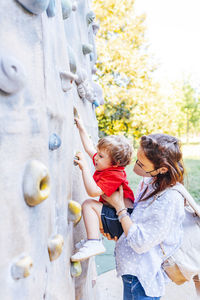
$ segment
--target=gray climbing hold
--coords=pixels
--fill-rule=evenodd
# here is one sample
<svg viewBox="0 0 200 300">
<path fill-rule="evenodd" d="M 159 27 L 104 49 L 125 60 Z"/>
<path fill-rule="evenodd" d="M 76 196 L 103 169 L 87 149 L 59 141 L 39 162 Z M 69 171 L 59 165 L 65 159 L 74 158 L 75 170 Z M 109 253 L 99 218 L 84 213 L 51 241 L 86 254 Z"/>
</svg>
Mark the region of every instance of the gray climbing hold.
<svg viewBox="0 0 200 300">
<path fill-rule="evenodd" d="M 58 149 L 61 145 L 61 139 L 57 134 L 53 133 L 54 134 L 51 134 L 49 141 L 49 149 L 53 151 L 54 150 Z"/>
<path fill-rule="evenodd" d="M 90 25 L 92 22 L 93 24 L 93 22 L 95 18 L 95 13 L 92 11 L 91 11 L 87 13 L 86 17 L 87 25 Z"/>
<path fill-rule="evenodd" d="M 46 11 L 49 18 L 50 17 L 54 17 L 56 13 L 56 9 L 55 0 L 50 0 L 49 5 Z"/>
<path fill-rule="evenodd" d="M 95 23 L 92 24 L 93 33 L 96 35 L 100 27 L 99 24 Z"/>
<path fill-rule="evenodd" d="M 93 50 L 93 45 L 91 44 L 83 44 L 82 47 L 82 51 L 84 55 L 91 53 Z"/>
<path fill-rule="evenodd" d="M 26 79 L 25 81 L 26 77 L 25 71 L 22 65 L 14 58 L 6 55 L 0 54 L 0 90 L 10 94 L 15 93 L 16 93 L 22 89 L 25 85 Z"/>
<path fill-rule="evenodd" d="M 84 101 L 85 101 L 85 99 L 91 102 L 93 102 L 93 96 L 94 98 L 93 91 L 93 90 L 87 77 L 87 74 L 85 70 L 84 69 L 80 69 L 77 73 L 77 77 L 78 77 L 75 81 L 77 85 L 77 90 L 80 98 Z"/>
<path fill-rule="evenodd" d="M 77 1 L 73 1 L 72 6 L 72 11 L 76 11 L 78 6 Z"/>
<path fill-rule="evenodd" d="M 62 0 L 61 3 L 62 7 L 62 11 L 63 19 L 65 19 L 69 18 L 70 15 L 72 11 L 72 6 L 71 1 L 67 0 Z"/>
<path fill-rule="evenodd" d="M 65 92 L 69 91 L 72 87 L 72 82 L 77 79 L 77 75 L 74 74 L 70 72 L 60 72 L 61 83 L 63 91 Z"/>
<path fill-rule="evenodd" d="M 49 4 L 49 0 L 17 0 L 25 9 L 32 13 L 37 15 L 40 14 L 46 10 Z"/>
<path fill-rule="evenodd" d="M 70 71 L 75 74 L 77 69 L 76 57 L 73 50 L 70 46 L 67 47 L 68 51 L 69 63 L 70 67 Z"/>
<path fill-rule="evenodd" d="M 11 270 L 11 274 L 14 279 L 17 280 L 25 278 L 29 276 L 31 271 L 32 265 L 33 267 L 33 262 L 31 257 L 29 256 L 23 256 L 20 258 L 12 265 Z"/>
<path fill-rule="evenodd" d="M 92 70 L 92 74 L 96 74 L 97 71 L 97 67 L 95 66 L 93 66 Z"/>
</svg>

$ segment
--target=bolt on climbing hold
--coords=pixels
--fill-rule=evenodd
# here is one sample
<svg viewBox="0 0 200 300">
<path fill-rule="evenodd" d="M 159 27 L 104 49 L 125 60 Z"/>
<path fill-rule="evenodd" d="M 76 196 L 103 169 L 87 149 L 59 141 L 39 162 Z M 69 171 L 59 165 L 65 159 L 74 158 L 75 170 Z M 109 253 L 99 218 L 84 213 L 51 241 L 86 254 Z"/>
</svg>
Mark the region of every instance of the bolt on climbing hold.
<svg viewBox="0 0 200 300">
<path fill-rule="evenodd" d="M 73 113 L 75 118 L 80 118 L 79 114 L 76 108 L 77 107 L 73 107 Z"/>
<path fill-rule="evenodd" d="M 26 80 L 26 76 L 25 71 L 22 65 L 14 58 L 10 56 L 5 55 L 4 53 L 0 53 L 0 90 L 4 91 L 4 92 L 9 94 L 16 93 L 22 89 L 25 85 Z"/>
<path fill-rule="evenodd" d="M 77 75 L 76 75 L 71 72 L 60 72 L 60 75 L 62 87 L 63 91 L 66 92 L 72 88 L 72 82 L 77 79 Z"/>
<path fill-rule="evenodd" d="M 48 254 L 49 252 L 50 261 L 56 260 L 61 254 L 63 249 L 64 241 L 63 236 L 59 234 L 58 234 L 54 236 L 49 240 L 48 245 Z"/>
<path fill-rule="evenodd" d="M 72 11 L 76 11 L 78 6 L 78 5 L 77 1 L 73 1 L 72 6 Z"/>
<path fill-rule="evenodd" d="M 68 219 L 69 221 L 74 223 L 75 226 L 80 220 L 82 215 L 81 211 L 82 211 L 81 205 L 77 202 L 73 200 L 70 200 L 68 204 Z"/>
<path fill-rule="evenodd" d="M 61 139 L 56 133 L 52 133 L 54 134 L 51 134 L 49 141 L 49 149 L 53 151 L 54 150 L 58 149 L 61 145 Z"/>
<path fill-rule="evenodd" d="M 50 179 L 48 170 L 44 164 L 39 161 L 35 160 L 31 160 L 27 165 L 25 169 L 23 180 L 23 190 L 24 196 L 26 203 L 30 206 L 35 206 L 39 204 L 43 201 L 49 196 L 50 192 Z"/>
<path fill-rule="evenodd" d="M 71 267 L 70 269 L 72 278 L 73 277 L 79 277 L 81 275 L 82 271 L 81 263 L 79 262 L 71 262 Z"/>
<path fill-rule="evenodd" d="M 92 22 L 93 24 L 93 22 L 95 18 L 96 17 L 94 12 L 92 11 L 91 11 L 87 13 L 86 17 L 87 25 L 90 25 Z"/>
<path fill-rule="evenodd" d="M 84 55 L 90 54 L 93 50 L 93 45 L 91 44 L 83 44 L 82 47 L 82 51 Z"/>
<path fill-rule="evenodd" d="M 31 257 L 29 256 L 24 256 L 22 257 L 12 265 L 11 270 L 12 277 L 17 280 L 20 279 L 28 277 L 30 275 L 31 269 L 33 266 L 33 262 Z"/>
<path fill-rule="evenodd" d="M 56 13 L 56 9 L 55 0 L 50 0 L 49 4 L 46 11 L 49 18 L 50 17 L 54 17 Z"/>
<path fill-rule="evenodd" d="M 96 35 L 100 27 L 101 26 L 97 23 L 93 23 L 92 26 L 93 31 L 94 35 Z"/>
<path fill-rule="evenodd" d="M 61 0 L 62 10 L 63 19 L 65 19 L 69 18 L 70 15 L 72 11 L 72 6 L 71 1 L 67 0 Z"/>
<path fill-rule="evenodd" d="M 27 10 L 32 13 L 37 15 L 42 13 L 42 12 L 46 10 L 49 4 L 49 0 L 17 0 L 17 2 L 18 2 Z"/>
</svg>

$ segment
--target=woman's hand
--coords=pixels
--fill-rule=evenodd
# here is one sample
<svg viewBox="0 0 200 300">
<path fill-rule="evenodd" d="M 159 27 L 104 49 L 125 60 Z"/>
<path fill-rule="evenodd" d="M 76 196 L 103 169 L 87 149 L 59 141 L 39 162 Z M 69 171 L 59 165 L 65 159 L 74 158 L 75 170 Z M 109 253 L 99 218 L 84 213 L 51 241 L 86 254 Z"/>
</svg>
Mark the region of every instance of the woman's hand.
<svg viewBox="0 0 200 300">
<path fill-rule="evenodd" d="M 124 208 L 125 208 L 124 198 L 123 193 L 123 188 L 121 185 L 119 188 L 119 191 L 114 192 L 110 197 L 107 197 L 105 194 L 103 195 L 102 196 L 103 199 L 116 209 L 116 211 L 118 211 Z"/>
<path fill-rule="evenodd" d="M 78 165 L 81 171 L 82 170 L 85 168 L 88 168 L 88 166 L 87 162 L 84 157 L 83 153 L 79 152 L 75 154 L 77 155 L 75 157 L 78 159 L 74 159 L 74 163 L 75 161 Z"/>
<path fill-rule="evenodd" d="M 109 240 L 112 240 L 117 241 L 118 239 L 116 235 L 114 238 L 113 237 L 112 239 L 109 233 L 105 233 L 103 229 L 104 228 L 100 228 L 100 230 L 101 234 Z"/>
</svg>

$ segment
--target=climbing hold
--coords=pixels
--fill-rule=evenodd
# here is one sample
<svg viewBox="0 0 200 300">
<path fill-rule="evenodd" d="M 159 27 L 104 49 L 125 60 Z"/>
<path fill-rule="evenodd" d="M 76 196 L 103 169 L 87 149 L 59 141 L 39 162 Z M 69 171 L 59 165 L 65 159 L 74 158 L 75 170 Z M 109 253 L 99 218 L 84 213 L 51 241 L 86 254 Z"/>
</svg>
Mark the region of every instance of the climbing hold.
<svg viewBox="0 0 200 300">
<path fill-rule="evenodd" d="M 94 53 L 90 53 L 89 58 L 90 56 L 90 58 L 91 63 L 94 59 Z"/>
<path fill-rule="evenodd" d="M 97 71 L 97 67 L 95 66 L 93 66 L 92 70 L 92 74 L 96 74 Z"/>
<path fill-rule="evenodd" d="M 92 25 L 93 33 L 96 35 L 100 27 L 98 23 L 93 23 Z"/>
<path fill-rule="evenodd" d="M 4 91 L 4 92 L 9 94 L 16 93 L 22 89 L 25 85 L 26 77 L 25 71 L 22 65 L 15 59 L 13 57 L 7 56 L 1 53 L 0 56 L 0 90 Z"/>
<path fill-rule="evenodd" d="M 88 79 L 87 78 L 87 74 L 85 70 L 84 69 L 80 69 L 77 73 L 77 79 L 75 81 L 77 85 L 77 90 L 80 98 L 84 101 L 86 99 L 91 102 L 93 102 L 93 90 L 90 84 Z"/>
<path fill-rule="evenodd" d="M 94 100 L 93 104 L 94 104 L 95 107 L 98 107 L 100 105 L 98 101 L 99 100 Z"/>
<path fill-rule="evenodd" d="M 46 10 L 48 17 L 54 17 L 55 16 L 56 10 L 55 0 L 50 0 L 47 10 Z"/>
<path fill-rule="evenodd" d="M 77 202 L 73 200 L 70 200 L 68 204 L 68 219 L 69 221 L 74 223 L 75 226 L 80 220 L 81 218 L 81 205 Z"/>
<path fill-rule="evenodd" d="M 60 255 L 62 253 L 64 241 L 63 236 L 59 234 L 58 234 L 54 236 L 49 240 L 48 245 L 48 251 L 50 259 L 50 261 L 56 260 Z"/>
<path fill-rule="evenodd" d="M 79 118 L 79 114 L 76 108 L 74 106 L 73 108 L 74 118 Z"/>
<path fill-rule="evenodd" d="M 32 13 L 38 15 L 36 14 L 41 14 L 42 12 L 46 10 L 49 4 L 49 0 L 17 0 L 25 9 Z"/>
<path fill-rule="evenodd" d="M 97 105 L 96 106 L 97 103 L 100 105 L 97 106 L 102 105 L 104 104 L 103 90 L 101 86 L 95 82 L 92 82 L 92 84 L 94 95 L 93 102 L 95 105 L 96 107 Z"/>
<path fill-rule="evenodd" d="M 93 24 L 93 22 L 95 18 L 95 13 L 92 11 L 91 11 L 87 13 L 86 17 L 87 25 L 90 25 L 92 22 Z"/>
<path fill-rule="evenodd" d="M 33 262 L 31 257 L 29 256 L 22 256 L 19 260 L 12 265 L 11 270 L 12 277 L 17 280 L 20 279 L 28 277 L 30 275 L 31 269 L 33 265 Z"/>
<path fill-rule="evenodd" d="M 62 10 L 63 19 L 65 19 L 69 18 L 70 15 L 72 11 L 72 5 L 70 0 L 61 0 Z"/>
<path fill-rule="evenodd" d="M 78 164 L 79 163 L 75 162 L 75 160 L 79 160 L 79 157 L 78 156 L 74 156 L 74 166 L 77 166 Z"/>
<path fill-rule="evenodd" d="M 66 92 L 72 88 L 72 82 L 78 78 L 76 74 L 75 76 L 72 72 L 60 72 L 60 75 L 62 87 L 63 91 Z"/>
<path fill-rule="evenodd" d="M 72 6 L 72 11 L 76 11 L 78 6 L 77 1 L 73 1 Z"/>
<path fill-rule="evenodd" d="M 50 183 L 49 173 L 45 165 L 43 164 L 39 161 L 35 160 L 31 160 L 27 165 L 25 169 L 23 181 L 23 190 L 24 196 L 26 203 L 30 206 L 35 206 L 39 204 L 43 201 L 49 196 L 50 192 L 50 186 L 49 181 Z"/>
<path fill-rule="evenodd" d="M 59 148 L 61 144 L 61 139 L 57 134 L 53 133 L 54 134 L 51 134 L 49 141 L 49 149 L 51 150 L 55 150 Z"/>
<path fill-rule="evenodd" d="M 83 44 L 82 47 L 82 51 L 84 55 L 86 55 L 92 52 L 93 50 L 93 45 L 91 44 Z"/>
<path fill-rule="evenodd" d="M 73 50 L 70 46 L 67 47 L 68 51 L 69 63 L 70 67 L 70 71 L 75 74 L 77 69 L 76 57 Z"/>
<path fill-rule="evenodd" d="M 82 269 L 80 261 L 76 262 L 71 262 L 71 269 L 70 267 L 71 271 L 71 276 L 73 277 L 77 277 L 81 275 L 82 271 Z"/>
</svg>

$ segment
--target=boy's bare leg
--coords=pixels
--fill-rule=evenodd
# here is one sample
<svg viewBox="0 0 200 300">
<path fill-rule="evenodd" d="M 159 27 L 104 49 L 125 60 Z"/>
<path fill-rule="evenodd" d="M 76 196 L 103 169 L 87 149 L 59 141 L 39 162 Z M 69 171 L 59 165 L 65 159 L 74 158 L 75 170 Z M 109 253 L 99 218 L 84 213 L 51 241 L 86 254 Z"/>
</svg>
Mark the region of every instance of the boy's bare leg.
<svg viewBox="0 0 200 300">
<path fill-rule="evenodd" d="M 88 199 L 87 201 L 86 199 L 82 205 L 82 212 L 88 239 L 99 239 L 99 227 L 102 228 L 101 216 L 101 212 L 103 204 L 97 201 L 92 199 Z"/>
</svg>

